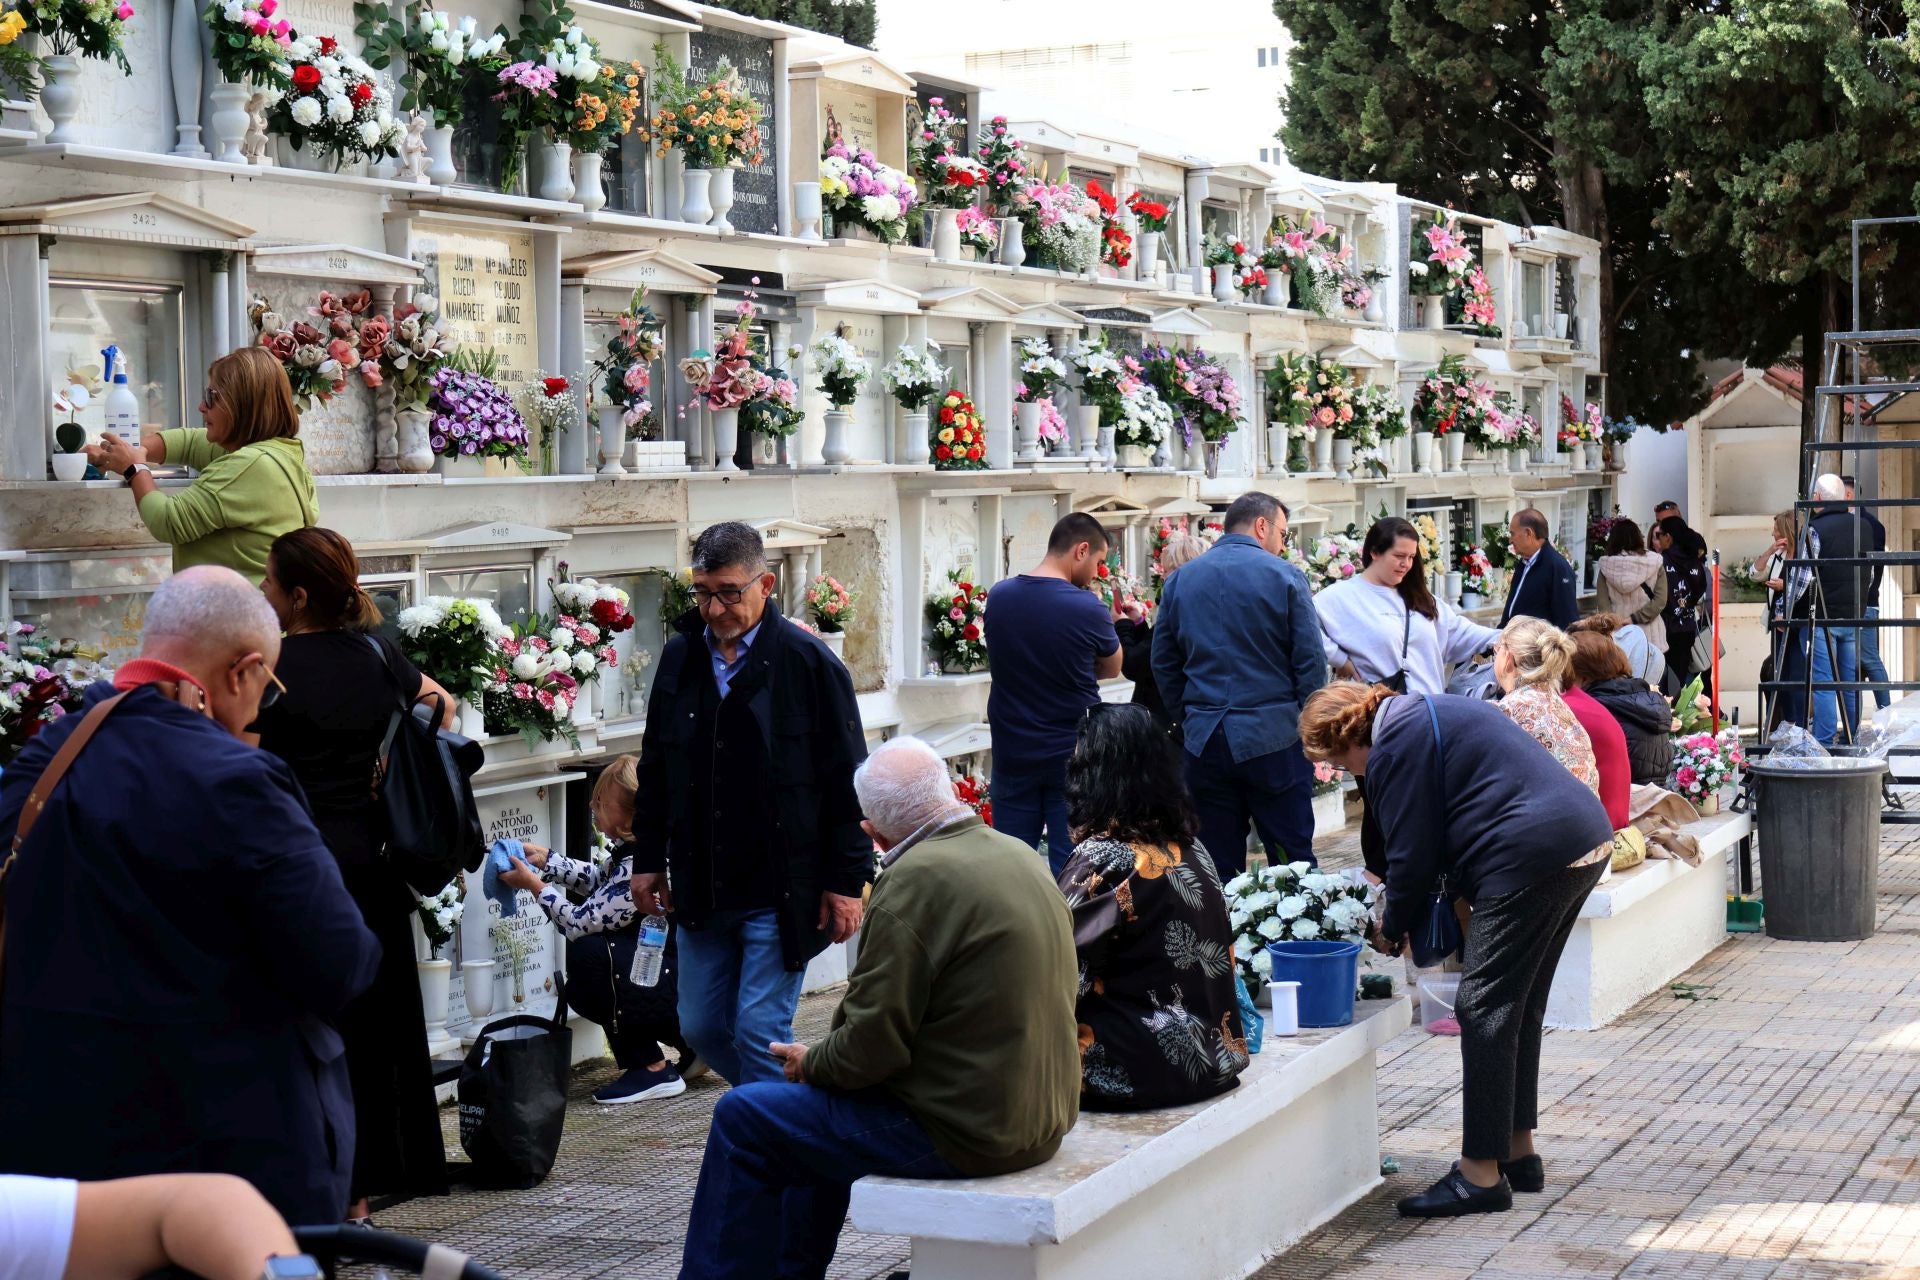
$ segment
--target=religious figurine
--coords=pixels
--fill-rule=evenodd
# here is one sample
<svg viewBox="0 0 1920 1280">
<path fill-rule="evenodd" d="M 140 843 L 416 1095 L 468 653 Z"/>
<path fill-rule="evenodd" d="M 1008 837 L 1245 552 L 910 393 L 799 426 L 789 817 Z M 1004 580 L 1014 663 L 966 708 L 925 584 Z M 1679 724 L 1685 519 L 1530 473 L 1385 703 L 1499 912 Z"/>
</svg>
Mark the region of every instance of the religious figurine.
<svg viewBox="0 0 1920 1280">
<path fill-rule="evenodd" d="M 429 118 L 417 111 L 411 118 L 405 135 L 399 145 L 400 179 L 425 185 L 430 183 L 428 172 L 429 164 L 428 149 L 424 136 Z"/>
<path fill-rule="evenodd" d="M 241 144 L 244 157 L 250 165 L 265 167 L 275 163 L 268 155 L 267 111 L 272 102 L 271 96 L 264 92 L 253 92 L 247 103 L 248 127 Z"/>
</svg>

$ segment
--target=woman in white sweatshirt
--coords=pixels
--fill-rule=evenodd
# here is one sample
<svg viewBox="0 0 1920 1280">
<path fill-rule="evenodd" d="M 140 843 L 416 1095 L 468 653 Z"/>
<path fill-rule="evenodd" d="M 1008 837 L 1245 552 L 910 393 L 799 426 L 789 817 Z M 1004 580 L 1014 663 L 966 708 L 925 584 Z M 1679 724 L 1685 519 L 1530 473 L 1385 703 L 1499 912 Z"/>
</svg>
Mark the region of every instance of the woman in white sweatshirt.
<svg viewBox="0 0 1920 1280">
<path fill-rule="evenodd" d="M 1360 575 L 1326 588 L 1314 597 L 1327 659 L 1337 676 L 1388 685 L 1416 695 L 1446 693 L 1448 667 L 1490 649 L 1500 633 L 1463 617 L 1430 591 L 1415 529 L 1407 520 L 1389 517 L 1377 521 L 1367 532 L 1362 549 L 1363 570 Z M 1384 841 L 1369 804 L 1364 812 L 1361 835 L 1366 867 L 1379 877 L 1385 874 Z M 1356 779 L 1364 797 L 1364 781 Z"/>
</svg>

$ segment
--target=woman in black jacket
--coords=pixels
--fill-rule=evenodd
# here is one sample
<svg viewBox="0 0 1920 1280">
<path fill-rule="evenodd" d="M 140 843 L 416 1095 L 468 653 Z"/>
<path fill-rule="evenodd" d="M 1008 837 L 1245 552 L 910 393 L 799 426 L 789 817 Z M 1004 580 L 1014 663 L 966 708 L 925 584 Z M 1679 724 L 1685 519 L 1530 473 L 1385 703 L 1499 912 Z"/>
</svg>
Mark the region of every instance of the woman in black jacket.
<svg viewBox="0 0 1920 1280">
<path fill-rule="evenodd" d="M 1663 785 L 1672 768 L 1672 710 L 1666 699 L 1633 674 L 1626 654 L 1611 636 L 1616 615 L 1596 615 L 1582 621 L 1594 627 L 1571 634 L 1575 649 L 1571 667 L 1571 683 L 1601 704 L 1618 722 L 1625 736 L 1633 784 Z"/>
<path fill-rule="evenodd" d="M 1444 695 L 1404 696 L 1353 681 L 1336 681 L 1311 696 L 1298 723 L 1306 754 L 1367 778 L 1369 802 L 1377 804 L 1386 846 L 1385 916 L 1371 943 L 1384 954 L 1397 954 L 1410 933 L 1425 925 L 1439 881 L 1472 905 L 1456 1012 L 1462 1031 L 1464 1133 L 1460 1162 L 1433 1187 L 1398 1202 L 1403 1217 L 1447 1217 L 1510 1209 L 1513 1193 L 1544 1190 L 1544 1168 L 1534 1148 L 1542 1028 L 1554 971 L 1585 900 L 1606 868 L 1614 829 L 1594 792 L 1491 703 Z"/>
<path fill-rule="evenodd" d="M 1115 620 L 1115 630 L 1123 649 L 1122 674 L 1134 683 L 1132 704 L 1147 707 L 1165 724 L 1167 716 L 1151 667 L 1151 629 L 1145 604 L 1131 600 L 1122 603 L 1122 615 Z M 1206 546 L 1197 538 L 1184 533 L 1170 538 L 1156 559 L 1163 585 L 1177 569 L 1202 553 Z M 1180 739 L 1179 726 L 1171 726 L 1170 731 L 1177 743 Z"/>
<path fill-rule="evenodd" d="M 1661 616 L 1666 626 L 1668 679 L 1672 684 L 1672 692 L 1677 694 L 1695 674 L 1702 675 L 1704 694 L 1711 674 L 1694 671 L 1691 651 L 1701 627 L 1701 614 L 1708 602 L 1707 546 L 1704 539 L 1677 514 L 1661 520 L 1656 527 L 1653 546 L 1664 558 L 1669 594 Z"/>
</svg>

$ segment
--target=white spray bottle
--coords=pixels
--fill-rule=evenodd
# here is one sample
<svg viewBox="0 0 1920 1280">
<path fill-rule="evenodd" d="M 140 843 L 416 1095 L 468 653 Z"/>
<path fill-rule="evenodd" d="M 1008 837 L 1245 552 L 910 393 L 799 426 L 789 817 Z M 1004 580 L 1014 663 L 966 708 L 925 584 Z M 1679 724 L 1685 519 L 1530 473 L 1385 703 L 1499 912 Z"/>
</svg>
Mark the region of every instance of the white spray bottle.
<svg viewBox="0 0 1920 1280">
<path fill-rule="evenodd" d="M 111 384 L 104 401 L 105 423 L 106 430 L 136 447 L 141 443 L 141 430 L 139 402 L 129 385 L 124 356 L 115 344 L 102 351 L 104 367 Z"/>
</svg>

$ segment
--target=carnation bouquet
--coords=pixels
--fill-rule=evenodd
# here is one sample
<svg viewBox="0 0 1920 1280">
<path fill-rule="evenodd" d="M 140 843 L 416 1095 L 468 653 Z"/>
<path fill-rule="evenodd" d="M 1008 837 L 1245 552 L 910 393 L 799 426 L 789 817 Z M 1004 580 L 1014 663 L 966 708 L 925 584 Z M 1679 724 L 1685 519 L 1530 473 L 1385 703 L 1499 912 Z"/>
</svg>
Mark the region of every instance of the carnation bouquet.
<svg viewBox="0 0 1920 1280">
<path fill-rule="evenodd" d="M 341 48 L 335 38 L 323 36 L 297 38 L 285 49 L 290 69 L 290 88 L 268 111 L 269 127 L 288 138 L 294 150 L 312 149 L 316 155 L 332 159 L 336 165 L 359 159 L 376 160 L 395 157 L 402 127 L 393 117 L 391 98 L 367 62 Z"/>
<path fill-rule="evenodd" d="M 1222 887 L 1235 940 L 1234 951 L 1243 978 L 1254 990 L 1265 984 L 1272 970 L 1267 945 L 1277 941 L 1364 940 L 1372 928 L 1372 908 L 1379 891 L 1357 875 L 1320 873 L 1303 860 L 1269 867 L 1235 876 Z"/>
<path fill-rule="evenodd" d="M 1324 535 L 1312 544 L 1306 555 L 1307 573 L 1312 590 L 1317 593 L 1321 589 L 1358 576 L 1362 569 L 1363 541 L 1351 528 L 1346 532 Z"/>
<path fill-rule="evenodd" d="M 1495 595 L 1494 571 L 1491 559 L 1480 547 L 1470 545 L 1460 552 L 1457 562 L 1462 575 L 1463 591 L 1487 597 Z"/>
<path fill-rule="evenodd" d="M 989 663 L 984 631 L 987 590 L 962 579 L 956 569 L 948 574 L 950 590 L 933 593 L 926 601 L 925 615 L 929 624 L 928 649 L 943 670 L 965 673 L 985 668 Z"/>
<path fill-rule="evenodd" d="M 535 616 L 498 643 L 491 677 L 484 686 L 484 711 L 489 733 L 517 732 L 530 747 L 562 737 L 577 748 L 580 742 L 569 718 L 580 687 L 575 673 L 576 648 L 581 647 L 571 629 Z M 599 659 L 589 653 L 597 669 Z"/>
<path fill-rule="evenodd" d="M 934 357 L 929 349 L 916 347 L 910 343 L 903 343 L 897 350 L 893 359 L 881 371 L 882 386 L 910 413 L 921 411 L 932 401 L 949 373 Z"/>
<path fill-rule="evenodd" d="M 984 457 L 986 439 L 983 425 L 973 402 L 963 391 L 949 390 L 941 400 L 935 419 L 930 428 L 930 446 L 936 470 L 985 470 L 990 466 Z"/>
<path fill-rule="evenodd" d="M 500 104 L 499 140 L 507 156 L 501 178 L 503 188 L 512 190 L 518 182 L 526 141 L 538 130 L 551 130 L 562 117 L 558 72 L 554 68 L 523 58 L 503 65 L 495 65 L 496 60 L 485 63 L 483 70 L 490 74 L 499 87 L 491 97 Z"/>
<path fill-rule="evenodd" d="M 993 259 L 999 244 L 999 226 L 993 217 L 979 208 L 969 206 L 959 211 L 958 224 L 962 245 L 973 249 L 977 260 L 985 261 Z"/>
<path fill-rule="evenodd" d="M 627 592 L 598 582 L 590 577 L 572 578 L 567 562 L 561 561 L 557 566 L 557 577 L 549 583 L 557 607 L 563 614 L 590 624 L 606 636 L 631 630 L 635 622 Z"/>
<path fill-rule="evenodd" d="M 69 640 L 43 641 L 34 625 L 15 621 L 9 625 L 6 640 L 0 640 L 0 765 L 8 764 L 43 726 L 81 709 L 85 690 L 96 681 L 112 679 L 114 669 L 103 664 L 104 652 Z"/>
<path fill-rule="evenodd" d="M 823 574 L 814 578 L 807 586 L 804 598 L 805 604 L 816 630 L 827 634 L 843 632 L 856 615 L 857 596 L 831 576 Z"/>
<path fill-rule="evenodd" d="M 987 826 L 992 827 L 992 810 L 989 784 L 963 771 L 955 778 L 954 789 L 956 798 L 979 816 Z"/>
<path fill-rule="evenodd" d="M 445 457 L 494 457 L 510 459 L 525 458 L 529 432 L 511 396 L 489 377 L 447 365 L 436 371 L 428 381 L 428 409 L 432 413 L 429 440 L 433 453 Z"/>
<path fill-rule="evenodd" d="M 494 655 L 498 644 L 512 635 L 491 604 L 483 600 L 431 596 L 419 604 L 403 609 L 396 620 L 402 650 L 414 664 L 458 698 L 475 702 L 496 668 Z"/>
<path fill-rule="evenodd" d="M 1120 413 L 1115 425 L 1114 443 L 1152 450 L 1167 441 L 1174 427 L 1174 412 L 1151 384 L 1129 373 L 1120 382 Z"/>
<path fill-rule="evenodd" d="M 1443 436 L 1456 430 L 1464 430 L 1466 424 L 1460 420 L 1462 412 L 1470 409 L 1472 393 L 1469 389 L 1470 381 L 1461 356 L 1449 355 L 1421 381 L 1415 392 L 1411 413 L 1417 430 Z"/>
<path fill-rule="evenodd" d="M 1023 403 L 1031 403 L 1050 398 L 1054 388 L 1064 382 L 1068 375 L 1066 365 L 1053 355 L 1046 339 L 1035 336 L 1021 338 L 1019 345 L 1019 370 L 1020 380 L 1016 393 L 1016 401 Z"/>
<path fill-rule="evenodd" d="M 1095 179 L 1089 179 L 1085 185 L 1086 194 L 1099 206 L 1101 218 L 1101 237 L 1100 262 L 1116 268 L 1124 268 L 1132 263 L 1133 238 L 1118 219 L 1119 201 Z"/>
<path fill-rule="evenodd" d="M 1036 246 L 1040 264 L 1071 272 L 1090 272 L 1099 261 L 1102 245 L 1102 218 L 1100 205 L 1083 191 L 1068 184 L 1039 181 L 1018 187 L 1011 196 L 1011 209 L 1026 229 L 1028 241 Z"/>
<path fill-rule="evenodd" d="M 912 178 L 880 162 L 870 150 L 851 147 L 843 139 L 835 138 L 828 143 L 820 164 L 822 196 L 826 209 L 833 215 L 836 234 L 850 226 L 863 227 L 884 243 L 898 245 L 905 241 L 908 231 L 908 215 L 919 197 Z"/>
<path fill-rule="evenodd" d="M 1674 744 L 1672 789 L 1696 804 L 1736 784 L 1745 761 L 1736 730 L 1728 727 L 1719 734 L 1697 733 L 1678 737 Z"/>
<path fill-rule="evenodd" d="M 851 342 L 836 333 L 829 333 L 816 340 L 809 352 L 816 363 L 822 391 L 835 410 L 843 411 L 855 402 L 861 385 L 871 376 L 871 367 Z"/>
<path fill-rule="evenodd" d="M 919 128 L 909 140 L 909 167 L 916 181 L 932 203 L 952 207 L 963 207 L 971 203 L 973 185 L 984 185 L 984 165 L 965 156 L 965 119 L 956 115 L 946 107 L 944 98 L 934 97 L 929 99 Z M 940 190 L 939 168 L 957 154 L 968 162 L 979 181 L 966 184 L 965 196 L 949 204 L 948 197 L 955 193 Z"/>
<path fill-rule="evenodd" d="M 1166 204 L 1148 199 L 1138 190 L 1126 197 L 1126 207 L 1136 218 L 1140 231 L 1147 233 L 1164 233 L 1170 221 L 1170 209 Z"/>
<path fill-rule="evenodd" d="M 599 380 L 599 389 L 609 402 L 623 408 L 623 424 L 630 429 L 647 417 L 653 409 L 649 397 L 652 364 L 660 359 L 664 349 L 659 323 L 644 301 L 645 290 L 636 289 L 618 320 L 617 332 L 608 340 L 605 354 L 591 367 L 591 374 Z"/>
<path fill-rule="evenodd" d="M 201 13 L 211 33 L 210 55 L 224 78 L 231 83 L 248 85 L 272 93 L 284 93 L 291 85 L 287 51 L 296 38 L 287 18 L 276 16 L 280 0 L 210 0 Z"/>
</svg>

